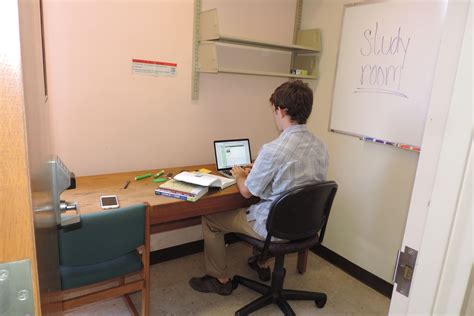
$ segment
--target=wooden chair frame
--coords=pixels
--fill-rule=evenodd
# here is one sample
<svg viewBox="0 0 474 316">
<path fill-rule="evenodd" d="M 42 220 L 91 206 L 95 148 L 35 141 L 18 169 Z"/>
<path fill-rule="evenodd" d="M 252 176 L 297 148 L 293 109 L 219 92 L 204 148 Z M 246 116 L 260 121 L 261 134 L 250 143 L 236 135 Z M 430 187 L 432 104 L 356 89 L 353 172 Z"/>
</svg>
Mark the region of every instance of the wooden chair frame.
<svg viewBox="0 0 474 316">
<path fill-rule="evenodd" d="M 141 256 L 143 267 L 141 271 L 132 273 L 101 282 L 62 291 L 63 297 L 70 297 L 72 298 L 63 299 L 62 304 L 63 311 L 67 311 L 84 305 L 104 300 L 122 296 L 132 315 L 136 316 L 140 315 L 128 295 L 138 291 L 142 292 L 141 305 L 142 316 L 148 316 L 150 312 L 150 231 L 150 207 L 149 203 L 145 202 L 145 229 L 144 244 L 138 247 L 137 250 Z M 81 295 L 74 295 L 74 294 L 87 291 L 89 293 Z M 93 291 L 93 289 L 105 287 L 107 288 Z M 130 281 L 126 281 L 129 277 L 134 279 Z M 136 277 L 137 275 L 141 276 L 137 281 Z"/>
</svg>

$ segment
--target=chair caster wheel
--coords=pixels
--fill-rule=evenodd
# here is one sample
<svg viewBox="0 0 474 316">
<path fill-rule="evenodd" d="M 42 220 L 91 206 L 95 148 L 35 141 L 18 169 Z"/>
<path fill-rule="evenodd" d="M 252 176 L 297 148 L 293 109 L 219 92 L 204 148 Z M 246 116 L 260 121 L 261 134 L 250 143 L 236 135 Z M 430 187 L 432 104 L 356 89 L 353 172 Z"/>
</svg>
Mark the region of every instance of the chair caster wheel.
<svg viewBox="0 0 474 316">
<path fill-rule="evenodd" d="M 325 295 L 324 297 L 318 300 L 315 300 L 315 303 L 318 308 L 323 308 L 325 305 L 327 301 L 327 297 Z"/>
</svg>

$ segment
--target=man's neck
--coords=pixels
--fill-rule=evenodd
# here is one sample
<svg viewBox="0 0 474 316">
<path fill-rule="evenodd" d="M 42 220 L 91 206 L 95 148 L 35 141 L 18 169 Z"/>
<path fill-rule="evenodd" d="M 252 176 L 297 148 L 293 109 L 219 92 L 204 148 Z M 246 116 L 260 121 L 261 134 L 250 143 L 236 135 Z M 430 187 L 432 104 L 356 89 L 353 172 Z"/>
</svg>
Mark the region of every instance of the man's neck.
<svg viewBox="0 0 474 316">
<path fill-rule="evenodd" d="M 284 121 L 282 125 L 282 132 L 288 128 L 289 127 L 299 125 L 297 122 L 291 121 Z"/>
</svg>

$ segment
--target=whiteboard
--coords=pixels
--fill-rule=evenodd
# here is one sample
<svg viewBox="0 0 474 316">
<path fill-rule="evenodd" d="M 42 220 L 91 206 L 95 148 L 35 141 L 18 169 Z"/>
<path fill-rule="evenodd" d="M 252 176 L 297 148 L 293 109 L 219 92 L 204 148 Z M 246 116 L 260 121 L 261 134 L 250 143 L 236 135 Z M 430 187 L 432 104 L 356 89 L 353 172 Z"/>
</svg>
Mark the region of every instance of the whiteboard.
<svg viewBox="0 0 474 316">
<path fill-rule="evenodd" d="M 399 2 L 368 3 L 345 6 L 344 10 L 333 95 L 330 130 L 360 137 L 364 136 L 401 144 L 421 146 L 425 120 L 430 100 L 431 91 L 441 34 L 442 23 L 446 9 L 446 3 L 442 1 L 397 1 Z"/>
</svg>

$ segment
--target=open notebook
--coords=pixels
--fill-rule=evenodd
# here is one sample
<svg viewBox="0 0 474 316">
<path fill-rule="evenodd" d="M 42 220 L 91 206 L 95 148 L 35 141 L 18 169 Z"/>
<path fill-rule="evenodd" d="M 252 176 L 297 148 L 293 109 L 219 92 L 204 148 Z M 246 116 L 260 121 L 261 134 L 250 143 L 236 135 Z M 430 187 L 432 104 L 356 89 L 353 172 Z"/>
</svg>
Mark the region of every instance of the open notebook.
<svg viewBox="0 0 474 316">
<path fill-rule="evenodd" d="M 197 172 L 191 172 L 183 171 L 175 176 L 174 179 L 180 181 L 203 186 L 208 187 L 217 187 L 223 189 L 228 187 L 236 183 L 236 180 L 220 176 L 209 174 L 205 174 Z"/>
</svg>

